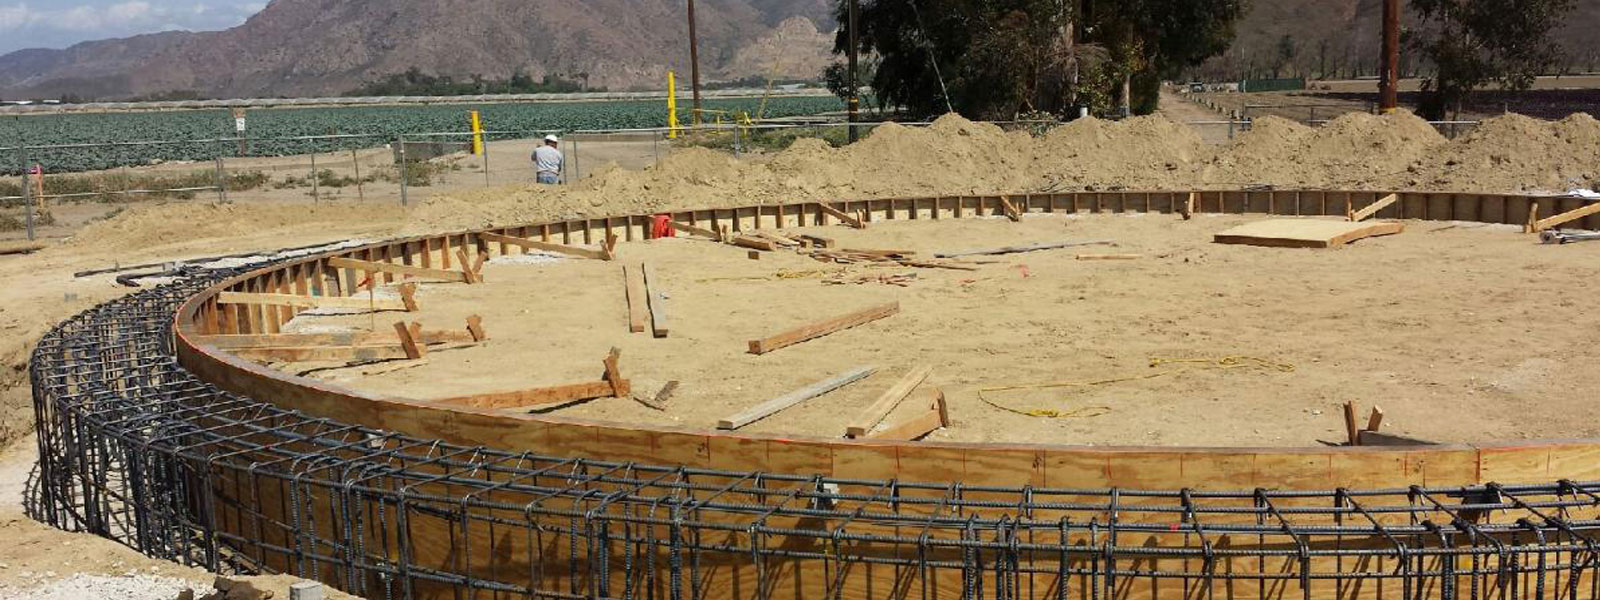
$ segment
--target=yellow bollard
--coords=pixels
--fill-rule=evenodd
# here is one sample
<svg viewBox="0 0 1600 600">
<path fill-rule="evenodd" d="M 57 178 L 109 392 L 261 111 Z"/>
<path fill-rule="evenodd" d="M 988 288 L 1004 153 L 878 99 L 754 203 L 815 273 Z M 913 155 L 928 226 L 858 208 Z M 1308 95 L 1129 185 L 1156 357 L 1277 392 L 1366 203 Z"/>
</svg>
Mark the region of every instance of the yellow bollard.
<svg viewBox="0 0 1600 600">
<path fill-rule="evenodd" d="M 668 115 L 669 139 L 677 139 L 680 126 L 676 110 L 675 72 L 669 70 L 667 73 L 667 105 Z"/>
<path fill-rule="evenodd" d="M 470 112 L 470 119 L 473 136 L 472 147 L 472 155 L 477 156 L 483 154 L 483 131 L 479 111 L 474 110 Z"/>
</svg>

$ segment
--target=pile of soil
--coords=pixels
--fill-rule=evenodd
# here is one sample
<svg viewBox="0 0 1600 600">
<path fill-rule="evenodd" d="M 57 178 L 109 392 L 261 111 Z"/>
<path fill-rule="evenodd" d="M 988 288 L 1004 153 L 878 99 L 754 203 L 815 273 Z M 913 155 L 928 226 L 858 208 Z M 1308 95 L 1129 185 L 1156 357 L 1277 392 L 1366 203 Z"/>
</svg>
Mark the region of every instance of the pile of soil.
<svg viewBox="0 0 1600 600">
<path fill-rule="evenodd" d="M 403 212 L 392 205 L 373 203 L 338 202 L 275 204 L 257 203 L 176 202 L 172 203 L 132 205 L 109 219 L 89 224 L 60 246 L 60 250 L 69 252 L 114 249 L 149 249 L 206 238 L 244 238 L 269 230 L 302 225 L 310 231 L 319 223 L 392 223 L 403 217 Z"/>
<path fill-rule="evenodd" d="M 819 140 L 800 140 L 783 152 L 739 158 L 704 148 L 680 148 L 652 167 L 637 172 L 610 168 L 571 186 L 543 187 L 521 184 L 442 194 L 421 205 L 406 229 L 412 233 L 514 224 L 553 219 L 799 201 L 942 195 L 1131 189 L 1236 188 L 1252 185 L 1363 190 L 1419 189 L 1511 193 L 1536 190 L 1557 192 L 1595 184 L 1600 168 L 1600 123 L 1584 114 L 1551 123 L 1511 115 L 1486 121 L 1479 131 L 1452 142 L 1425 121 L 1405 111 L 1383 116 L 1350 112 L 1317 129 L 1274 117 L 1257 119 L 1252 130 L 1221 147 L 1207 146 L 1192 128 L 1158 115 L 1114 122 L 1082 118 L 1038 137 L 948 115 L 924 129 L 885 123 L 858 144 L 836 149 Z"/>
</svg>

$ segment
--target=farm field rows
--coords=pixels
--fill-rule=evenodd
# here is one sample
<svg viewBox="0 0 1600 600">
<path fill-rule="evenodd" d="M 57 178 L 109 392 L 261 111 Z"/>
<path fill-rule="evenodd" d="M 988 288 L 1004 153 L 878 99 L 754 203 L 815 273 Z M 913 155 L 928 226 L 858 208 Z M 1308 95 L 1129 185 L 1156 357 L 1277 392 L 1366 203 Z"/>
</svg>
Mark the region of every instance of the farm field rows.
<svg viewBox="0 0 1600 600">
<path fill-rule="evenodd" d="M 107 113 L 39 115 L 0 120 L 0 174 L 16 175 L 24 164 L 40 164 L 49 172 L 75 172 L 172 161 L 208 161 L 217 158 L 283 156 L 382 146 L 400 135 L 469 131 L 467 112 L 478 109 L 487 130 L 521 132 L 526 134 L 494 136 L 496 140 L 578 130 L 664 127 L 668 116 L 661 101 L 549 103 L 276 109 L 250 110 L 247 115 L 249 146 L 243 155 L 234 142 L 195 143 L 187 141 L 234 137 L 234 116 L 226 110 L 138 113 Z M 842 104 L 833 97 L 785 97 L 768 100 L 763 115 L 770 118 L 815 114 L 842 109 Z M 759 98 L 706 100 L 706 110 L 755 113 L 762 105 Z M 33 149 L 20 152 L 15 146 L 106 144 L 152 140 L 172 142 L 152 145 Z M 322 140 L 294 140 L 272 139 L 335 134 L 371 137 Z M 679 107 L 681 121 L 689 122 L 688 102 Z"/>
</svg>

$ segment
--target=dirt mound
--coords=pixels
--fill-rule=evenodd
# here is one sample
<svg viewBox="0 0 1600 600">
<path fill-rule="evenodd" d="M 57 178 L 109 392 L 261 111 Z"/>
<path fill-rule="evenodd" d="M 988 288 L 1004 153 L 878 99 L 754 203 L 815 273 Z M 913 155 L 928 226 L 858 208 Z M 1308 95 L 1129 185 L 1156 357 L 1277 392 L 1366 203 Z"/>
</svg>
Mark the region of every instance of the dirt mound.
<svg viewBox="0 0 1600 600">
<path fill-rule="evenodd" d="M 1033 169 L 1043 181 L 1045 189 L 1060 190 L 1183 187 L 1193 182 L 1193 162 L 1210 155 L 1211 151 L 1192 128 L 1171 121 L 1162 115 L 1130 118 L 1122 121 L 1105 121 L 1093 118 L 1080 119 L 1054 129 L 1038 141 Z"/>
<path fill-rule="evenodd" d="M 1448 141 L 1425 121 L 1408 112 L 1401 111 L 1390 115 L 1378 116 L 1361 113 L 1346 113 L 1320 128 L 1310 128 L 1275 117 L 1265 117 L 1253 123 L 1252 130 L 1225 147 L 1205 168 L 1204 180 L 1207 184 L 1225 187 L 1258 184 L 1286 187 L 1346 187 L 1359 188 L 1408 187 L 1403 180 L 1410 178 L 1412 164 L 1431 153 Z"/>
<path fill-rule="evenodd" d="M 339 202 L 279 204 L 191 203 L 132 205 L 110 218 L 86 226 L 59 248 L 70 250 L 146 249 L 199 239 L 247 237 L 270 229 L 292 226 L 313 225 L 320 222 L 366 222 L 378 224 L 404 219 L 404 212 L 391 205 Z"/>
<path fill-rule="evenodd" d="M 1600 177 L 1600 122 L 1586 114 L 1572 115 L 1558 122 L 1549 122 L 1514 114 L 1484 120 L 1472 133 L 1445 147 L 1442 152 L 1419 161 L 1416 169 L 1426 177 L 1425 186 L 1434 189 L 1460 191 L 1566 191 L 1575 187 L 1592 187 Z"/>
</svg>

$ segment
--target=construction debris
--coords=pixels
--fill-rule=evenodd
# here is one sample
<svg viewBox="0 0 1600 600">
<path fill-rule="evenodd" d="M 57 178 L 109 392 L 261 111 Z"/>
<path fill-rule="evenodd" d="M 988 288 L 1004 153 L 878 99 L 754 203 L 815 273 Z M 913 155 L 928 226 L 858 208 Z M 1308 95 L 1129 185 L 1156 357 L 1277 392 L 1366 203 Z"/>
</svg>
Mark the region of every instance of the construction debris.
<svg viewBox="0 0 1600 600">
<path fill-rule="evenodd" d="M 653 266 L 646 264 L 641 264 L 640 268 L 644 278 L 644 290 L 649 309 L 652 334 L 656 338 L 664 338 L 669 336 L 669 330 L 667 324 L 666 296 L 662 288 L 662 284 Z"/>
<path fill-rule="evenodd" d="M 851 438 L 862 437 L 886 417 L 927 378 L 931 371 L 930 366 L 922 366 L 913 369 L 880 395 L 874 402 L 865 409 L 847 426 L 846 436 Z"/>
<path fill-rule="evenodd" d="M 841 273 L 821 281 L 825 285 L 859 285 L 873 283 L 903 287 L 909 287 L 909 284 L 917 280 L 918 275 L 914 273 L 904 274 L 891 274 L 861 275 L 853 277 L 846 277 Z"/>
<path fill-rule="evenodd" d="M 892 302 L 833 318 L 809 324 L 765 338 L 748 341 L 749 353 L 759 355 L 769 353 L 778 349 L 800 343 L 897 314 L 900 309 L 899 302 Z"/>
<path fill-rule="evenodd" d="M 933 432 L 950 425 L 946 400 L 942 391 L 935 386 L 917 390 L 914 394 L 916 401 L 924 402 L 928 409 L 924 412 L 876 432 L 865 434 L 867 439 L 882 440 L 912 441 L 924 437 Z"/>
<path fill-rule="evenodd" d="M 1540 232 L 1542 244 L 1565 244 L 1579 242 L 1600 240 L 1600 232 L 1588 231 L 1578 231 L 1566 230 L 1562 231 L 1554 230 L 1548 230 Z"/>
<path fill-rule="evenodd" d="M 971 256 L 982 256 L 1003 255 L 1075 247 L 1099 245 L 1110 245 L 1114 243 L 1109 240 L 1098 240 L 1094 241 L 1072 242 L 1050 242 L 1019 246 L 1014 246 L 998 248 L 952 252 L 936 253 L 935 258 L 957 258 Z"/>
</svg>

